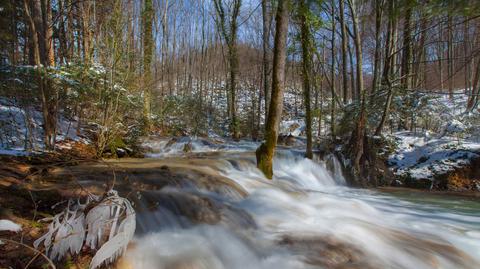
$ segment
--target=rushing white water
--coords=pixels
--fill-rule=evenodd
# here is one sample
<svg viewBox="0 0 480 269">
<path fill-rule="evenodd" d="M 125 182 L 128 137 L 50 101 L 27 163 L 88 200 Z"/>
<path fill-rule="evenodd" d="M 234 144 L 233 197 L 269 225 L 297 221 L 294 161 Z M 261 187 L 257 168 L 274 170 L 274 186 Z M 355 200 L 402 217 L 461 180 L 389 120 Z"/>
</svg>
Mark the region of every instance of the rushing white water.
<svg viewBox="0 0 480 269">
<path fill-rule="evenodd" d="M 231 225 L 221 222 L 211 225 L 203 224 L 179 225 L 185 222 L 184 218 L 166 210 L 145 215 L 138 222 L 147 221 L 157 223 L 157 228 L 137 236 L 134 245 L 128 252 L 126 259 L 135 268 L 356 268 L 404 268 L 408 269 L 437 268 L 480 268 L 480 215 L 478 211 L 460 211 L 441 207 L 427 203 L 414 203 L 385 194 L 370 190 L 354 189 L 347 187 L 338 162 L 333 156 L 327 157 L 331 163 L 332 170 L 328 171 L 324 162 L 315 162 L 286 151 L 277 156 L 274 162 L 274 180 L 267 180 L 255 166 L 252 155 L 221 155 L 212 159 L 210 167 L 247 190 L 248 195 L 240 200 L 203 190 L 199 191 L 229 207 L 247 212 L 254 220 L 255 226 Z M 170 189 L 161 191 L 183 191 Z"/>
</svg>

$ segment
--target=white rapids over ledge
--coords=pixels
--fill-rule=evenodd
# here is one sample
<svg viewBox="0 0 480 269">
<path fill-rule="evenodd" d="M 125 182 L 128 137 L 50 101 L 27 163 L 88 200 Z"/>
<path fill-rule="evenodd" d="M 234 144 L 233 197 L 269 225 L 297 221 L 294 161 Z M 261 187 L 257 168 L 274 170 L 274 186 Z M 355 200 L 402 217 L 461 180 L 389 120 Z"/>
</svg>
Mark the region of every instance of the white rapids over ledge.
<svg viewBox="0 0 480 269">
<path fill-rule="evenodd" d="M 398 268 L 413 269 L 434 268 L 471 269 L 480 268 L 480 212 L 461 212 L 429 204 L 414 203 L 375 191 L 347 187 L 337 160 L 333 156 L 329 160 L 334 171 L 329 171 L 324 161 L 313 161 L 293 154 L 289 151 L 280 151 L 274 162 L 274 180 L 267 180 L 254 165 L 253 154 L 248 157 L 235 152 L 213 157 L 211 166 L 222 175 L 243 187 L 249 193 L 244 199 L 235 200 L 222 196 L 223 202 L 246 211 L 252 216 L 258 227 L 254 229 L 234 230 L 222 225 L 194 225 L 188 228 L 181 228 L 174 225 L 164 225 L 157 231 L 137 236 L 134 240 L 134 247 L 127 252 L 126 260 L 136 268 L 199 268 L 203 269 L 242 268 L 330 268 L 307 262 L 304 254 L 277 243 L 285 236 L 301 238 L 327 238 L 336 240 L 361 251 L 366 266 L 352 264 L 351 268 Z"/>
</svg>

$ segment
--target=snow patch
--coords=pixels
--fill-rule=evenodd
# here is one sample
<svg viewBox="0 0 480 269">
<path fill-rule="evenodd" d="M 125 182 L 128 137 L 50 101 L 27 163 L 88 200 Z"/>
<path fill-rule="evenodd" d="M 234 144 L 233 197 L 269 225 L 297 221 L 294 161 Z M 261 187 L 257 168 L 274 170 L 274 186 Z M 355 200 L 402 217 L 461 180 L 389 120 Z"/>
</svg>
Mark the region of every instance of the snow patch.
<svg viewBox="0 0 480 269">
<path fill-rule="evenodd" d="M 434 138 L 430 138 L 430 134 L 422 136 L 406 131 L 396 133 L 391 136 L 396 142 L 398 147 L 394 153 L 389 156 L 388 162 L 395 175 L 403 176 L 408 175 L 412 178 L 417 179 L 433 179 L 434 175 L 443 174 L 458 168 L 468 165 L 472 159 L 480 158 L 480 143 L 454 137 L 446 136 Z"/>
<path fill-rule="evenodd" d="M 16 232 L 20 232 L 22 229 L 20 225 L 13 222 L 9 220 L 3 219 L 1 220 L 0 221 L 0 231 L 7 231 Z"/>
</svg>

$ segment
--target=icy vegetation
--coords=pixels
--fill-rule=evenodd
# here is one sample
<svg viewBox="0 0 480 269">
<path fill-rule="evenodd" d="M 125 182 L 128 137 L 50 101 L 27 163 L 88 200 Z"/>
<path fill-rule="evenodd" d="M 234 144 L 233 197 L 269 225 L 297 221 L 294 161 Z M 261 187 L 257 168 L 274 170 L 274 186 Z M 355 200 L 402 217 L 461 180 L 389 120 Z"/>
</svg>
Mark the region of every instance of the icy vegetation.
<svg viewBox="0 0 480 269">
<path fill-rule="evenodd" d="M 16 232 L 20 232 L 22 229 L 20 225 L 10 220 L 3 219 L 1 220 L 0 221 L 0 231 L 7 231 Z"/>
<path fill-rule="evenodd" d="M 110 190 L 103 199 L 93 196 L 88 198 L 84 204 L 70 200 L 65 210 L 53 217 L 48 227 L 48 232 L 34 242 L 34 248 L 44 247 L 47 255 L 53 260 L 59 260 L 69 253 L 73 255 L 79 254 L 83 246 L 97 251 L 90 264 L 91 269 L 97 268 L 103 265 L 112 263 L 126 251 L 127 246 L 134 234 L 136 225 L 135 218 L 135 211 L 128 200 L 119 196 L 116 191 Z"/>
</svg>

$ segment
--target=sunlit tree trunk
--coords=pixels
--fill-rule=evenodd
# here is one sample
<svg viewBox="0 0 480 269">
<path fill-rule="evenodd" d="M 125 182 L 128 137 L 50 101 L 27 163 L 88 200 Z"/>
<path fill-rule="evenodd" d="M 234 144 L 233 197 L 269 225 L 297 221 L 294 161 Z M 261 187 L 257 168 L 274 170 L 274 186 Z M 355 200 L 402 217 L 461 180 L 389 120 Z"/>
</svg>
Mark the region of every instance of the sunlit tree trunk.
<svg viewBox="0 0 480 269">
<path fill-rule="evenodd" d="M 269 48 L 270 25 L 271 25 L 269 17 L 269 13 L 267 4 L 268 0 L 262 0 L 262 21 L 263 31 L 262 36 L 263 56 L 262 60 L 263 66 L 262 70 L 263 80 L 263 91 L 265 99 L 265 120 L 268 116 L 268 113 L 270 100 L 269 69 L 270 71 Z"/>
<path fill-rule="evenodd" d="M 278 136 L 278 130 L 283 108 L 283 99 L 285 72 L 286 54 L 286 46 L 288 29 L 289 11 L 288 13 L 289 0 L 279 0 L 276 17 L 276 27 L 273 57 L 272 82 L 271 102 L 270 103 L 266 129 L 265 140 L 256 151 L 257 166 L 264 174 L 267 178 L 271 179 L 273 176 L 273 166 L 272 168 L 274 154 Z"/>
<path fill-rule="evenodd" d="M 340 21 L 342 45 L 342 68 L 343 76 L 342 74 L 343 86 L 343 103 L 346 104 L 348 100 L 348 80 L 347 59 L 347 45 L 348 39 L 346 31 L 345 15 L 344 6 L 344 0 L 339 0 L 340 6 Z"/>
<path fill-rule="evenodd" d="M 143 21 L 143 51 L 144 49 L 143 59 L 143 112 L 145 128 L 147 132 L 151 129 L 151 92 L 152 82 L 151 67 L 153 52 L 153 37 L 152 24 L 154 15 L 153 4 L 153 0 L 144 0 Z"/>
<path fill-rule="evenodd" d="M 37 65 L 49 66 L 51 61 L 50 53 L 51 53 L 48 39 L 49 31 L 44 28 L 49 26 L 48 12 L 47 10 L 51 8 L 45 0 L 36 0 L 32 2 L 32 6 L 30 6 L 27 0 L 24 0 L 24 8 L 26 19 L 31 31 L 32 47 L 34 51 L 34 64 Z M 55 145 L 56 131 L 56 121 L 57 99 L 47 78 L 42 74 L 38 74 L 38 87 L 40 88 L 42 104 L 43 126 L 45 147 L 48 149 L 54 149 Z"/>
<path fill-rule="evenodd" d="M 332 29 L 331 44 L 331 94 L 330 125 L 330 133 L 333 140 L 334 140 L 335 136 L 335 125 L 336 121 L 335 110 L 335 56 L 336 58 L 335 49 L 336 26 L 335 19 L 335 1 L 332 1 L 331 6 Z"/>
</svg>

